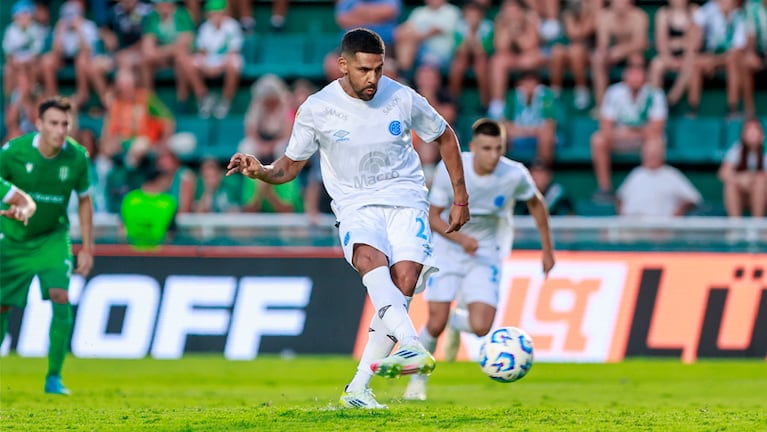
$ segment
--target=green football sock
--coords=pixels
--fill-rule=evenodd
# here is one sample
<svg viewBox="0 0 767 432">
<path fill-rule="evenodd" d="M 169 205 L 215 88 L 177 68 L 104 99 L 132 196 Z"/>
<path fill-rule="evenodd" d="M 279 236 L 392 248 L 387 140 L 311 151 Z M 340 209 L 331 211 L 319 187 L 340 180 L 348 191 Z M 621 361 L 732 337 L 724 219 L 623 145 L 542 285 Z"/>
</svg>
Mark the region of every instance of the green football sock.
<svg viewBox="0 0 767 432">
<path fill-rule="evenodd" d="M 9 312 L 7 311 L 5 312 L 0 312 L 0 344 L 1 346 L 3 342 L 8 328 L 8 320 Z"/>
<path fill-rule="evenodd" d="M 49 365 L 48 372 L 48 376 L 56 375 L 60 376 L 62 367 L 69 345 L 69 341 L 72 331 L 73 321 L 71 305 L 67 303 L 63 304 L 52 302 L 53 313 L 49 333 L 50 342 L 48 354 L 48 361 Z"/>
</svg>

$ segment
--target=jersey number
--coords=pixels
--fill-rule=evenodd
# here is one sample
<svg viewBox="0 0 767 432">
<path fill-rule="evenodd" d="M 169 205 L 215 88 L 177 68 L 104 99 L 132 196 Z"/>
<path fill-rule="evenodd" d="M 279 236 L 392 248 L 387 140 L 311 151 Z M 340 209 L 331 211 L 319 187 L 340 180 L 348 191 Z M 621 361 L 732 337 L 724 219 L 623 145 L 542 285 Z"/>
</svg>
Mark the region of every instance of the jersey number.
<svg viewBox="0 0 767 432">
<path fill-rule="evenodd" d="M 416 233 L 416 237 L 426 240 L 428 240 L 428 236 L 426 232 L 426 225 L 423 219 L 419 217 L 420 218 L 416 218 L 416 222 L 418 223 L 419 229 L 417 235 Z"/>
</svg>

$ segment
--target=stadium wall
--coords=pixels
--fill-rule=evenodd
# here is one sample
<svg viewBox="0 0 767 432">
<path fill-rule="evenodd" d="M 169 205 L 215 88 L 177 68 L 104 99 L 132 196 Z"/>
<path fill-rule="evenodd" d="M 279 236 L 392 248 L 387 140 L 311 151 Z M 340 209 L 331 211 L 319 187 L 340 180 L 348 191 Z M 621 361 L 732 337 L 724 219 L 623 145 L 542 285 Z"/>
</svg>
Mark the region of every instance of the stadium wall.
<svg viewBox="0 0 767 432">
<path fill-rule="evenodd" d="M 189 352 L 221 353 L 232 360 L 250 360 L 263 353 L 302 354 L 360 354 L 373 311 L 356 273 L 346 264 L 337 248 L 291 248 L 173 247 L 156 254 L 138 254 L 125 247 L 99 247 L 96 270 L 88 279 L 74 277 L 69 291 L 76 315 L 72 341 L 72 354 L 82 357 L 111 358 L 177 358 Z M 537 361 L 576 362 L 613 362 L 629 357 L 675 357 L 689 363 L 699 358 L 734 357 L 767 359 L 767 260 L 763 255 L 714 253 L 560 252 L 555 270 L 544 280 L 538 252 L 516 251 L 504 261 L 497 324 L 522 326 L 534 337 Z M 14 348 L 20 356 L 45 356 L 51 307 L 42 301 L 35 281 L 26 311 L 12 314 L 10 333 L 2 348 L 3 354 Z M 476 337 L 464 335 L 459 359 L 474 358 L 480 341 Z M 426 322 L 426 303 L 418 295 L 410 308 L 417 328 Z"/>
</svg>

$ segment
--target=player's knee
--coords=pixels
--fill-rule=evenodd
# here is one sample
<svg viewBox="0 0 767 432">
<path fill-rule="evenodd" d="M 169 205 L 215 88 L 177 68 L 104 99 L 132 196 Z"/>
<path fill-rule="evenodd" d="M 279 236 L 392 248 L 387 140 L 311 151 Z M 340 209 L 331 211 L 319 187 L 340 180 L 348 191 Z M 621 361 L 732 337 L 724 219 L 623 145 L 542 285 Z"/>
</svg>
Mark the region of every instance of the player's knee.
<svg viewBox="0 0 767 432">
<path fill-rule="evenodd" d="M 68 291 L 61 289 L 51 289 L 49 292 L 50 300 L 55 303 L 61 304 L 65 304 L 69 302 L 68 295 Z"/>
<path fill-rule="evenodd" d="M 479 337 L 483 337 L 487 335 L 490 331 L 492 327 L 492 322 L 483 322 L 476 324 L 473 328 L 474 334 Z"/>
<path fill-rule="evenodd" d="M 414 289 L 417 282 L 417 274 L 412 271 L 394 271 L 392 277 L 394 283 L 401 291 L 406 292 L 412 292 Z"/>
</svg>

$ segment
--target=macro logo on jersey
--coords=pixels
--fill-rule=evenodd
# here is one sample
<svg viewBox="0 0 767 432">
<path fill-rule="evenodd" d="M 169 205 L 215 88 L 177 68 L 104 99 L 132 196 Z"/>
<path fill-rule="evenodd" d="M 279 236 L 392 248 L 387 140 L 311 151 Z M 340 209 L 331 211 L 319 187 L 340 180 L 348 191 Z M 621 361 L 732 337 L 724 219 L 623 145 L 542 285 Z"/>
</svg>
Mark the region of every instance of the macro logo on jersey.
<svg viewBox="0 0 767 432">
<path fill-rule="evenodd" d="M 61 166 L 59 170 L 59 178 L 61 181 L 65 181 L 67 179 L 69 172 L 69 167 L 67 166 Z"/>
<path fill-rule="evenodd" d="M 349 136 L 350 132 L 345 130 L 338 130 L 332 135 L 336 138 L 336 142 L 340 142 L 349 141 L 348 134 Z"/>
<path fill-rule="evenodd" d="M 397 136 L 401 134 L 402 133 L 402 129 L 401 122 L 397 120 L 394 120 L 389 123 L 388 129 L 391 134 L 395 136 Z"/>
<path fill-rule="evenodd" d="M 391 161 L 389 157 L 384 153 L 377 151 L 373 151 L 364 155 L 358 165 L 358 169 L 361 174 L 354 178 L 354 187 L 360 189 L 372 186 L 382 181 L 398 178 L 400 175 L 398 171 L 390 169 Z"/>
</svg>

